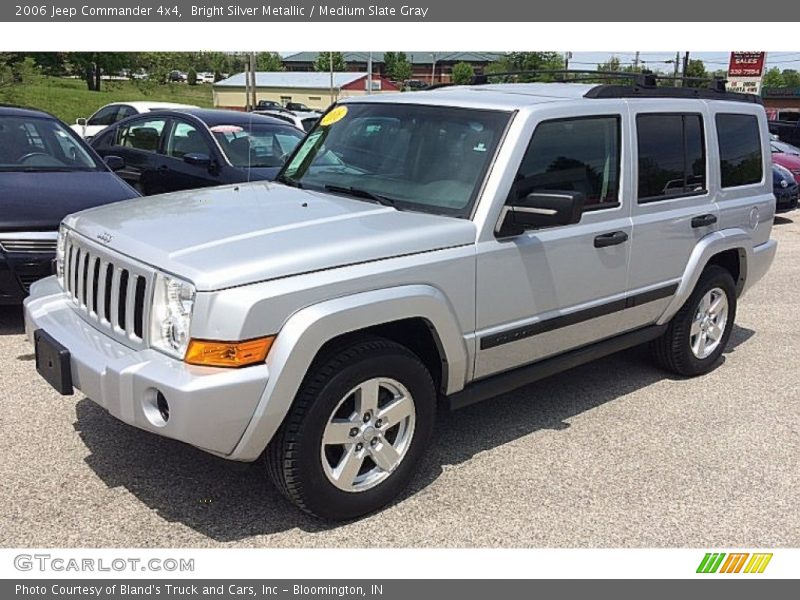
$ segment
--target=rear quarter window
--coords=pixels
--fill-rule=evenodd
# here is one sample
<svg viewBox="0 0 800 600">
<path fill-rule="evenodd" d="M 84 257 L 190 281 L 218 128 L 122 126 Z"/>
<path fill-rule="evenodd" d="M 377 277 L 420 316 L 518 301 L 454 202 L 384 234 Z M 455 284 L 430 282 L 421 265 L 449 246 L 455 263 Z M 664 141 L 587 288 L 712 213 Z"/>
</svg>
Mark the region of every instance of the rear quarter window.
<svg viewBox="0 0 800 600">
<path fill-rule="evenodd" d="M 720 161 L 721 184 L 723 188 L 727 188 L 758 183 L 763 180 L 763 171 L 761 138 L 757 118 L 753 115 L 720 113 L 716 115 L 716 122 Z"/>
</svg>

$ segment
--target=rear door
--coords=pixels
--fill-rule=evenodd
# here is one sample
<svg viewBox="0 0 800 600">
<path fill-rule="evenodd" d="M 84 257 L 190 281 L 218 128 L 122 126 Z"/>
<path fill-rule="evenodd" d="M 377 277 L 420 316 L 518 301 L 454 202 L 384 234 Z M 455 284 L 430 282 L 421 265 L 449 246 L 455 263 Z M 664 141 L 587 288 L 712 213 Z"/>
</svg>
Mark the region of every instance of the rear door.
<svg viewBox="0 0 800 600">
<path fill-rule="evenodd" d="M 715 201 L 714 182 L 709 182 L 708 153 L 710 124 L 706 104 L 701 101 L 681 100 L 681 111 L 675 111 L 675 102 L 642 100 L 631 103 L 631 118 L 633 127 L 635 156 L 634 195 L 632 206 L 633 234 L 629 282 L 630 294 L 646 299 L 635 311 L 625 311 L 626 327 L 650 324 L 661 315 L 675 293 L 693 250 L 698 241 L 718 229 L 719 210 Z"/>
</svg>

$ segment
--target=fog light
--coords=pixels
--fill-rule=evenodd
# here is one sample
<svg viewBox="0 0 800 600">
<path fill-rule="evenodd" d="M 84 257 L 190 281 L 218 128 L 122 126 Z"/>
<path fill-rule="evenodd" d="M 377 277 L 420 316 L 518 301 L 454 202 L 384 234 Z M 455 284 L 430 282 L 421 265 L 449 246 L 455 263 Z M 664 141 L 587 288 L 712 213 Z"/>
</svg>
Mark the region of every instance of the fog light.
<svg viewBox="0 0 800 600">
<path fill-rule="evenodd" d="M 156 405 L 158 410 L 161 417 L 165 423 L 169 420 L 170 413 L 169 409 L 169 405 L 164 395 L 159 391 L 156 398 Z"/>
</svg>

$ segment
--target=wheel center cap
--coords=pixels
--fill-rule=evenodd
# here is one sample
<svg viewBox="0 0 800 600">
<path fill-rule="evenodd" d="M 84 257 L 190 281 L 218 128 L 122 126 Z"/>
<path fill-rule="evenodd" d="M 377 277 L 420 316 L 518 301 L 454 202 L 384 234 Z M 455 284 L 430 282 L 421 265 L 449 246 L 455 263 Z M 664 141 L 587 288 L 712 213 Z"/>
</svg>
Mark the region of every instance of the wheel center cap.
<svg viewBox="0 0 800 600">
<path fill-rule="evenodd" d="M 378 434 L 375 428 L 371 426 L 367 426 L 362 432 L 362 439 L 365 443 L 369 443 Z"/>
</svg>

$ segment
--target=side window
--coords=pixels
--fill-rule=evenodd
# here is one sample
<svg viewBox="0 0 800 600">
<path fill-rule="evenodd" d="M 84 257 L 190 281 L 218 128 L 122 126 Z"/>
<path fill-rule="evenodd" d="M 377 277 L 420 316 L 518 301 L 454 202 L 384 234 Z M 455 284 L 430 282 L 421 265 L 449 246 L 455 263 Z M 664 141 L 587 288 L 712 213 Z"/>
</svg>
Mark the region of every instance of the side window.
<svg viewBox="0 0 800 600">
<path fill-rule="evenodd" d="M 723 188 L 739 186 L 761 182 L 763 174 L 761 140 L 757 118 L 753 115 L 735 114 L 716 114 L 716 121 L 720 160 L 721 184 Z"/>
<path fill-rule="evenodd" d="M 118 111 L 114 118 L 114 122 L 116 122 L 133 115 L 138 114 L 134 108 L 128 105 L 120 106 Z"/>
<path fill-rule="evenodd" d="M 620 118 L 616 116 L 602 116 L 540 122 L 536 129 L 515 178 L 514 193 L 521 197 L 536 191 L 575 191 L 584 193 L 586 209 L 605 208 L 618 205 L 620 161 Z"/>
<path fill-rule="evenodd" d="M 643 203 L 702 193 L 706 191 L 706 178 L 705 147 L 702 118 L 696 114 L 665 114 L 639 114 L 637 118 L 638 160 L 638 201 Z"/>
<path fill-rule="evenodd" d="M 119 106 L 113 105 L 115 106 L 109 106 L 102 109 L 96 113 L 88 120 L 87 125 L 92 126 L 107 126 L 113 124 L 118 120 L 116 116 L 119 110 Z"/>
<path fill-rule="evenodd" d="M 196 127 L 186 122 L 176 120 L 166 144 L 166 155 L 177 158 L 181 158 L 188 154 L 203 154 L 211 156 L 211 149 L 201 133 Z"/>
<path fill-rule="evenodd" d="M 159 140 L 166 124 L 166 119 L 152 119 L 132 122 L 118 129 L 117 136 L 116 145 L 148 152 L 157 152 L 159 147 Z"/>
</svg>

